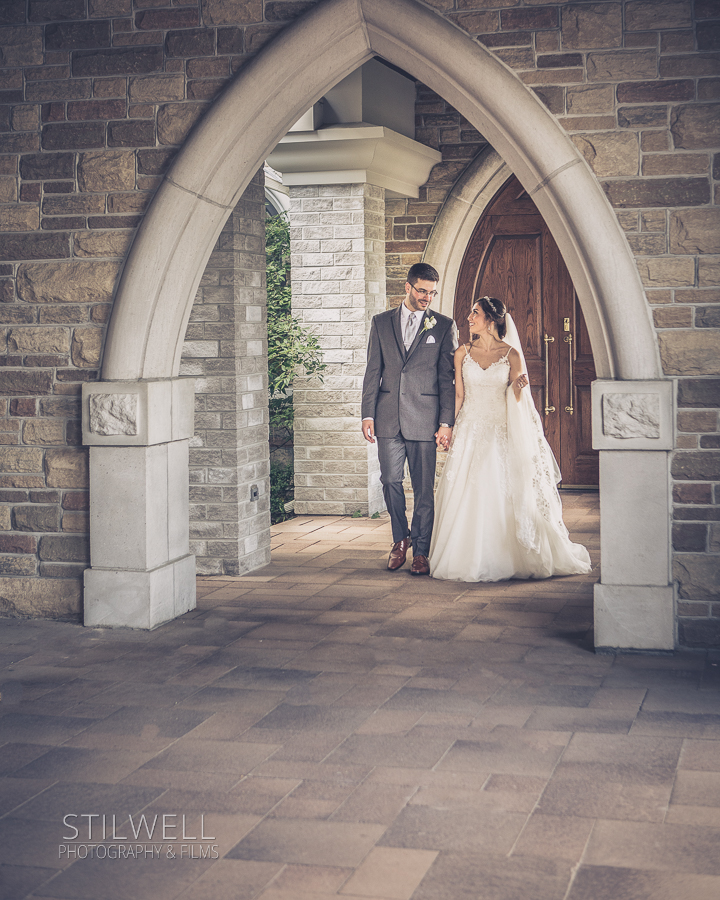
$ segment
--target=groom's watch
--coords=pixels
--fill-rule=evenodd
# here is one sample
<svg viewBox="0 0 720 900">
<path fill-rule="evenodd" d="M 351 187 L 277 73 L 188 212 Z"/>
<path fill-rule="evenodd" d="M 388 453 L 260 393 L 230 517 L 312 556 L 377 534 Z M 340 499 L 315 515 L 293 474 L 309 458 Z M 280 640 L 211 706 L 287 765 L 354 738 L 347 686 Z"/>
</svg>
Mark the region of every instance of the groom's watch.
<svg viewBox="0 0 720 900">
<path fill-rule="evenodd" d="M 453 427 L 448 424 L 444 423 L 439 423 L 439 427 L 448 428 L 450 428 Z"/>
</svg>

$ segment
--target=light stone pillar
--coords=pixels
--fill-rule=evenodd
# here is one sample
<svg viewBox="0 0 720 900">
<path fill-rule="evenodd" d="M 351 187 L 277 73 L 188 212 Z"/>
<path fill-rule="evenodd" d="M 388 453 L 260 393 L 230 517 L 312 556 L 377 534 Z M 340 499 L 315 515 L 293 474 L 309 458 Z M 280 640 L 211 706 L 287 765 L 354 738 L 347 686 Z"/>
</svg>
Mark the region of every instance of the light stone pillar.
<svg viewBox="0 0 720 900">
<path fill-rule="evenodd" d="M 671 502 L 669 468 L 669 455 L 673 439 L 673 382 L 595 381 L 592 386 L 593 417 L 593 447 L 600 452 L 601 582 L 594 587 L 595 645 L 597 649 L 672 650 L 676 646 L 675 603 L 670 571 Z"/>
<path fill-rule="evenodd" d="M 189 439 L 193 433 L 193 379 L 175 378 L 148 382 L 102 382 L 83 385 L 83 442 L 90 447 L 90 492 L 91 568 L 85 570 L 84 623 L 89 626 L 124 627 L 151 629 L 195 607 L 195 557 L 189 553 L 188 484 Z"/>
<path fill-rule="evenodd" d="M 198 575 L 241 575 L 270 563 L 270 511 L 268 421 L 268 379 L 266 301 L 265 198 L 261 171 L 248 186 L 227 221 L 209 260 L 194 302 L 182 352 L 180 376 L 192 376 L 195 387 L 195 432 L 190 444 L 190 549 L 195 555 Z"/>
<path fill-rule="evenodd" d="M 295 512 L 302 514 L 348 515 L 357 511 L 366 516 L 384 508 L 376 446 L 366 443 L 360 429 L 361 390 L 366 361 L 366 349 L 371 317 L 385 309 L 385 272 L 384 189 L 368 183 L 290 187 L 290 218 L 293 314 L 318 335 L 327 367 L 322 380 L 316 377 L 298 377 L 294 384 Z"/>
</svg>

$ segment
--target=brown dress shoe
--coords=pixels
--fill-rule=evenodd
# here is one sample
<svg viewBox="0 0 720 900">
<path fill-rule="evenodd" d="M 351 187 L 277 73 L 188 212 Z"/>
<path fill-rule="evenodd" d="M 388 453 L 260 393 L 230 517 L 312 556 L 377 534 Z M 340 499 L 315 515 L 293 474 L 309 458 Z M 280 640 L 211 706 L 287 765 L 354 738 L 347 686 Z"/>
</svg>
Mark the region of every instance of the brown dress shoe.
<svg viewBox="0 0 720 900">
<path fill-rule="evenodd" d="M 429 562 L 426 556 L 417 554 L 413 558 L 412 565 L 410 570 L 412 575 L 429 575 L 430 571 Z"/>
<path fill-rule="evenodd" d="M 404 565 L 406 561 L 407 552 L 410 545 L 410 538 L 408 537 L 395 543 L 392 548 L 389 556 L 387 566 L 388 570 L 395 571 Z"/>
</svg>

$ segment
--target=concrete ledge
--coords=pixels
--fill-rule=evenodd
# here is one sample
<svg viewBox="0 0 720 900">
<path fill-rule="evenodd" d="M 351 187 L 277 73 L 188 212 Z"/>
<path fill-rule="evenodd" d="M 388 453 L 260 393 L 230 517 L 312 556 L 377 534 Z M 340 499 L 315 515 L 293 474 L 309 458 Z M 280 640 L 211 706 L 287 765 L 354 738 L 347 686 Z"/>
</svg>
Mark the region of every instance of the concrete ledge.
<svg viewBox="0 0 720 900">
<path fill-rule="evenodd" d="M 385 127 L 359 124 L 350 126 L 336 125 L 311 132 L 289 132 L 278 144 L 268 158 L 268 163 L 283 174 L 283 183 L 290 185 L 346 184 L 367 182 L 387 189 L 395 196 L 418 198 L 420 186 L 425 184 L 434 165 L 442 161 L 441 153 Z"/>
<path fill-rule="evenodd" d="M 84 607 L 84 625 L 97 627 L 124 627 L 140 629 L 152 629 L 195 608 L 196 604 L 195 575 L 195 555 L 188 555 L 149 572 L 99 569 L 86 569 L 84 575 L 85 590 Z"/>
<path fill-rule="evenodd" d="M 596 584 L 594 592 L 595 649 L 674 650 L 676 645 L 675 634 L 675 613 L 672 586 L 658 587 Z"/>
</svg>

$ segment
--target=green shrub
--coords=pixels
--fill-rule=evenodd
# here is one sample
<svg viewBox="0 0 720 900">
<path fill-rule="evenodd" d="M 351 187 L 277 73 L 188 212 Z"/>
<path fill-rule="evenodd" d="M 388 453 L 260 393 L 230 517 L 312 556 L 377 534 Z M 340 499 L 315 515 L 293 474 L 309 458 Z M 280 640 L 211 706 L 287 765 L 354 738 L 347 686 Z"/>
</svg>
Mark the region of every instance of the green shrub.
<svg viewBox="0 0 720 900">
<path fill-rule="evenodd" d="M 293 411 L 292 398 L 286 395 L 298 371 L 302 370 L 304 375 L 321 374 L 327 366 L 322 360 L 322 352 L 316 336 L 291 315 L 291 310 L 289 222 L 283 213 L 266 220 L 267 287 L 268 367 L 269 374 L 270 428 L 284 428 L 291 434 L 293 422 Z"/>
<path fill-rule="evenodd" d="M 294 489 L 294 468 L 292 464 L 278 464 L 271 461 L 270 472 L 270 501 L 271 523 L 276 524 L 292 517 L 292 513 L 285 512 L 285 504 L 293 499 Z"/>
<path fill-rule="evenodd" d="M 322 373 L 326 367 L 322 359 L 322 352 L 316 336 L 291 315 L 290 258 L 289 222 L 286 215 L 281 214 L 266 219 L 266 259 L 269 399 L 269 426 L 278 450 L 293 442 L 293 403 L 290 389 L 297 373 L 301 371 L 306 375 L 318 374 L 322 379 Z M 270 491 L 271 521 L 274 525 L 294 515 L 286 512 L 284 506 L 294 497 L 294 468 L 292 463 L 273 462 L 271 454 Z"/>
</svg>

